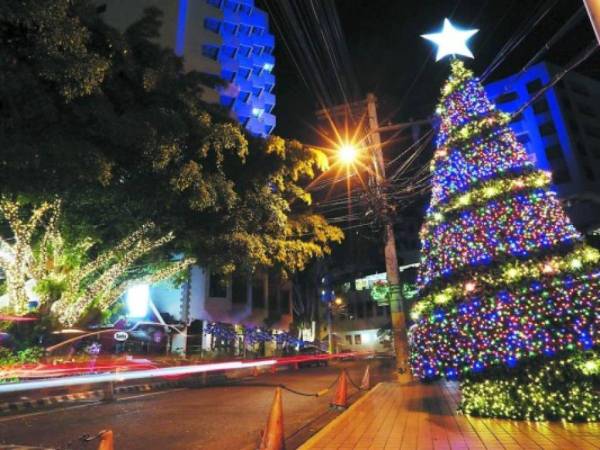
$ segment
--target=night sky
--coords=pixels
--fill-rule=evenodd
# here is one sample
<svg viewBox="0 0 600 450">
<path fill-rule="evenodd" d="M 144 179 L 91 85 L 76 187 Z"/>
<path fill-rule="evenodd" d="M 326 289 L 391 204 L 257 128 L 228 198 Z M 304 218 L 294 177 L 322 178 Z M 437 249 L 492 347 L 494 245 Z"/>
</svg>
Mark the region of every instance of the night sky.
<svg viewBox="0 0 600 450">
<path fill-rule="evenodd" d="M 440 31 L 445 17 L 450 18 L 455 26 L 480 30 L 468 43 L 476 58 L 466 63 L 479 76 L 489 66 L 504 45 L 543 7 L 554 3 L 548 14 L 525 37 L 519 46 L 506 57 L 501 65 L 490 74 L 489 82 L 518 72 L 570 18 L 583 5 L 580 0 L 257 0 L 260 7 L 269 2 L 291 2 L 307 9 L 314 2 L 335 2 L 358 89 L 357 96 L 362 100 L 368 91 L 377 95 L 380 123 L 405 121 L 430 117 L 435 108 L 441 87 L 449 72 L 448 58 L 435 63 L 436 46 L 419 35 Z M 316 120 L 315 112 L 319 107 L 319 97 L 304 84 L 286 48 L 282 33 L 290 40 L 294 33 L 288 28 L 281 29 L 281 17 L 271 17 L 271 28 L 276 37 L 276 85 L 277 105 L 275 111 L 278 123 L 275 133 L 287 138 L 296 138 L 308 144 L 327 146 L 326 141 L 315 132 L 315 127 L 327 132 Z M 383 258 L 377 232 L 366 226 L 346 231 L 344 244 L 335 248 L 333 260 L 378 262 L 382 271 Z M 540 59 L 564 66 L 596 38 L 584 11 L 575 26 Z M 580 73 L 600 79 L 600 50 L 576 69 Z M 411 207 L 402 211 L 402 217 L 421 217 L 427 200 L 419 197 Z M 384 148 L 384 157 L 388 160 L 402 151 L 402 142 Z M 346 189 L 337 184 L 324 200 Z M 320 76 L 316 71 L 305 67 L 305 76 Z M 313 193 L 316 205 L 323 200 L 322 193 Z M 430 158 L 432 148 L 420 158 Z M 356 226 L 356 221 L 339 225 Z M 320 31 L 313 28 L 312 33 L 316 35 Z"/>
<path fill-rule="evenodd" d="M 421 0 L 417 1 L 383 0 L 335 0 L 359 88 L 363 95 L 372 90 L 379 98 L 380 118 L 401 121 L 426 117 L 432 113 L 442 84 L 448 73 L 448 60 L 436 63 L 434 45 L 420 37 L 420 34 L 438 32 L 445 17 L 449 17 L 456 26 L 481 30 L 468 43 L 476 58 L 468 64 L 477 74 L 481 74 L 506 42 L 512 37 L 521 24 L 531 17 L 538 6 L 549 2 L 545 0 Z M 277 123 L 276 134 L 319 144 L 317 135 L 310 131 L 310 124 L 314 124 L 314 112 L 318 103 L 314 94 L 302 83 L 276 31 Z M 524 65 L 582 5 L 581 0 L 558 0 L 548 14 L 526 37 L 520 46 L 506 57 L 503 64 L 490 75 L 490 81 L 518 72 Z M 560 65 L 565 64 L 594 39 L 594 33 L 585 14 L 577 25 L 546 54 L 543 59 Z M 591 77 L 600 78 L 600 50 L 576 70 Z"/>
</svg>

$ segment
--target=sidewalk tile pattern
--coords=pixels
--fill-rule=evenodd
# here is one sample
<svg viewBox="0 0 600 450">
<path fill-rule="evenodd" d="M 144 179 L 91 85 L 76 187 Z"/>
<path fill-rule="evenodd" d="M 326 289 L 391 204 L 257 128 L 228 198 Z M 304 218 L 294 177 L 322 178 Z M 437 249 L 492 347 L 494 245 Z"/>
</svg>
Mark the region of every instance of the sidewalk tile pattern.
<svg viewBox="0 0 600 450">
<path fill-rule="evenodd" d="M 460 394 L 456 383 L 444 382 L 421 384 L 416 382 L 406 385 L 388 382 L 380 385 L 357 405 L 346 412 L 306 443 L 300 450 L 317 449 L 366 449 L 457 450 L 536 449 L 585 450 L 600 449 L 600 423 L 579 424 L 556 422 L 535 422 L 477 418 L 456 414 Z"/>
</svg>

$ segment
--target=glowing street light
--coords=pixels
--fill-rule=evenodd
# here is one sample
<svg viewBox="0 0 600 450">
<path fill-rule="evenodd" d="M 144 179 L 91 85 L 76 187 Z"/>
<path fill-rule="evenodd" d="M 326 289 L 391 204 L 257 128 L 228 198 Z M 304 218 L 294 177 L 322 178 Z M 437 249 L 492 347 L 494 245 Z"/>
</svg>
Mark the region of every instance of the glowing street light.
<svg viewBox="0 0 600 450">
<path fill-rule="evenodd" d="M 345 164 L 350 164 L 354 162 L 357 158 L 358 154 L 358 150 L 356 146 L 350 143 L 346 143 L 341 146 L 338 151 L 338 156 L 341 162 Z"/>
<path fill-rule="evenodd" d="M 341 306 L 343 302 L 342 298 L 338 297 L 335 300 L 335 304 L 339 306 L 340 304 Z"/>
<path fill-rule="evenodd" d="M 148 284 L 137 284 L 129 287 L 126 293 L 126 301 L 128 309 L 128 316 L 132 318 L 143 318 L 148 314 L 148 310 L 150 297 L 149 287 Z"/>
</svg>

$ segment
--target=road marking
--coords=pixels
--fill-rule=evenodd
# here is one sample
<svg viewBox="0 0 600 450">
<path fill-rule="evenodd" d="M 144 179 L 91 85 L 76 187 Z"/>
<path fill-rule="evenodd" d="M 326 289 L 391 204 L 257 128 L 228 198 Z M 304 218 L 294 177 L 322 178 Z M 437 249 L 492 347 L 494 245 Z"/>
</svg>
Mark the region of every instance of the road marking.
<svg viewBox="0 0 600 450">
<path fill-rule="evenodd" d="M 173 389 L 143 394 L 136 395 L 127 397 L 122 397 L 117 400 L 119 401 L 126 400 L 144 397 L 157 395 L 169 392 L 169 393 L 186 389 L 187 388 L 176 388 L 178 389 Z"/>
<path fill-rule="evenodd" d="M 0 423 L 29 417 L 34 416 L 42 415 L 58 411 L 64 411 L 74 409 L 84 408 L 89 406 L 102 404 L 100 401 L 95 403 L 91 403 L 80 405 L 76 405 L 68 407 L 59 408 L 55 408 L 43 411 L 34 412 L 15 416 L 11 416 L 2 418 L 0 418 Z"/>
<path fill-rule="evenodd" d="M 58 408 L 51 408 L 47 410 L 12 416 L 0 418 L 0 423 L 35 416 L 41 415 L 48 414 L 60 411 L 64 411 L 92 406 L 108 405 L 111 403 L 106 403 L 102 401 L 98 401 L 79 405 L 75 405 L 66 407 Z M 184 390 L 186 388 L 179 388 L 177 389 L 173 389 L 137 395 L 117 398 L 116 402 L 138 398 L 152 396 L 162 394 L 169 392 Z"/>
</svg>

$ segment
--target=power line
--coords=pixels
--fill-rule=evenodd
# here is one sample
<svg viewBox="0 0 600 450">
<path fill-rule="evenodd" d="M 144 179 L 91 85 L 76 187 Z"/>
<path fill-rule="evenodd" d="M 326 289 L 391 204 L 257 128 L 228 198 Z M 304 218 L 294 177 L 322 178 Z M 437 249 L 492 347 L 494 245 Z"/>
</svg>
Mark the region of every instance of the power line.
<svg viewBox="0 0 600 450">
<path fill-rule="evenodd" d="M 488 78 L 491 73 L 495 70 L 505 61 L 506 57 L 520 45 L 525 38 L 546 16 L 559 0 L 547 0 L 542 7 L 538 9 L 536 13 L 524 22 L 505 44 L 484 72 L 480 78 L 483 81 Z"/>
<path fill-rule="evenodd" d="M 562 70 L 554 76 L 548 84 L 544 86 L 533 96 L 515 112 L 511 115 L 511 120 L 517 118 L 527 108 L 544 94 L 547 90 L 551 88 L 562 79 L 565 75 L 583 62 L 596 51 L 599 46 L 598 42 L 595 40 L 582 51 L 568 64 L 566 68 Z"/>
</svg>

